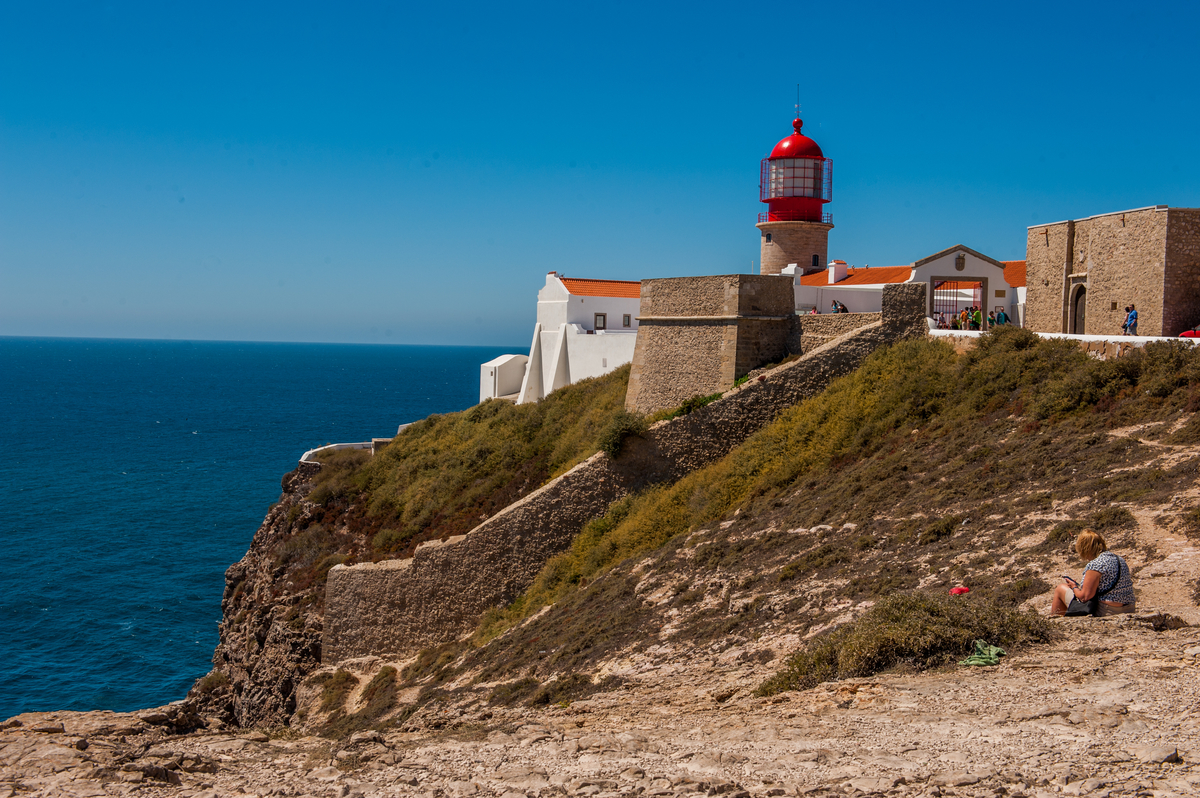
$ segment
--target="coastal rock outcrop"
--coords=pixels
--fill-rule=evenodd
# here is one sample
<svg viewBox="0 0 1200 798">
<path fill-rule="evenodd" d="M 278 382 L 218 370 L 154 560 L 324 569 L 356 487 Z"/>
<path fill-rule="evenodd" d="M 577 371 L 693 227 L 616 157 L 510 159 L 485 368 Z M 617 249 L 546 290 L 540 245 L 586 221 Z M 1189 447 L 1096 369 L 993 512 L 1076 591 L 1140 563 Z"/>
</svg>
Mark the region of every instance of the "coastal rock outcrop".
<svg viewBox="0 0 1200 798">
<path fill-rule="evenodd" d="M 321 614 L 325 582 L 299 579 L 297 565 L 321 568 L 315 558 L 335 556 L 314 541 L 314 551 L 302 551 L 293 559 L 282 545 L 296 538 L 292 528 L 316 507 L 305 499 L 311 489 L 310 479 L 320 466 L 305 463 L 282 478 L 282 495 L 258 529 L 245 556 L 226 570 L 218 644 L 213 657 L 213 672 L 196 683 L 189 695 L 189 703 L 201 713 L 238 726 L 284 725 L 295 708 L 296 684 L 320 662 Z"/>
</svg>

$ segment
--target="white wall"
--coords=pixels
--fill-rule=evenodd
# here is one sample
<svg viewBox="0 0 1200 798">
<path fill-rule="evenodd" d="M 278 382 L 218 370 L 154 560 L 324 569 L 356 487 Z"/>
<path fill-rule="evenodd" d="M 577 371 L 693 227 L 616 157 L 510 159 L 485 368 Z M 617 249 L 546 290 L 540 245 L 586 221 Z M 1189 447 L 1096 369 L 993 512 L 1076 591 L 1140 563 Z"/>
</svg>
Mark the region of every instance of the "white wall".
<svg viewBox="0 0 1200 798">
<path fill-rule="evenodd" d="M 640 306 L 640 298 L 599 297 L 589 296 L 571 296 L 568 304 L 567 323 L 576 324 L 586 330 L 594 330 L 595 314 L 600 313 L 606 314 L 607 330 L 636 332 L 638 324 L 637 318 Z M 623 327 L 623 315 L 630 315 L 630 328 Z"/>
<path fill-rule="evenodd" d="M 636 339 L 636 334 L 625 332 L 599 332 L 590 335 L 572 331 L 578 329 L 569 327 L 567 339 L 571 382 L 606 374 L 624 364 L 632 361 Z"/>
<path fill-rule="evenodd" d="M 556 330 L 564 323 L 580 325 L 584 330 L 594 330 L 595 314 L 600 313 L 606 314 L 607 329 L 614 331 L 636 331 L 638 324 L 637 319 L 641 298 L 602 297 L 571 295 L 555 272 L 547 273 L 546 285 L 538 291 L 537 320 L 547 330 Z M 626 328 L 623 324 L 623 315 L 630 315 L 630 326 Z"/>
<path fill-rule="evenodd" d="M 1010 316 L 1016 318 L 1012 305 L 1018 302 L 1017 293 L 1005 280 L 1003 268 L 963 250 L 953 249 L 940 257 L 927 263 L 914 267 L 911 282 L 923 282 L 928 284 L 932 277 L 947 278 L 963 281 L 971 281 L 987 278 L 987 295 L 983 299 L 982 308 L 984 315 L 1002 305 Z M 960 252 L 965 255 L 963 271 L 958 271 L 955 266 L 957 256 Z M 1004 297 L 998 297 L 996 292 L 1004 292 Z"/>
<path fill-rule="evenodd" d="M 831 313 L 831 302 L 835 300 L 844 303 L 850 312 L 881 312 L 882 285 L 867 285 L 842 287 L 830 286 L 805 286 L 800 284 L 798 277 L 794 287 L 796 298 L 796 307 L 798 312 L 805 313 L 814 306 L 822 313 Z"/>
<path fill-rule="evenodd" d="M 520 391 L 529 359 L 526 355 L 509 354 L 501 356 L 481 365 L 480 384 L 480 403 L 493 398 L 516 394 Z"/>
<path fill-rule="evenodd" d="M 518 389 L 517 403 L 535 402 L 556 389 L 586 378 L 601 376 L 632 360 L 636 339 L 640 298 L 601 297 L 571 295 L 555 271 L 550 272 L 538 294 L 537 315 L 530 351 L 524 366 L 524 375 Z M 606 313 L 607 328 L 603 331 L 594 331 L 595 313 Z M 481 374 L 481 401 L 484 394 L 483 375 L 491 364 L 484 364 Z M 630 327 L 623 327 L 623 315 L 630 316 Z"/>
<path fill-rule="evenodd" d="M 547 273 L 545 286 L 538 291 L 537 314 L 537 322 L 543 325 L 544 329 L 557 330 L 561 324 L 566 323 L 570 296 L 565 287 L 557 277 L 555 272 Z"/>
</svg>

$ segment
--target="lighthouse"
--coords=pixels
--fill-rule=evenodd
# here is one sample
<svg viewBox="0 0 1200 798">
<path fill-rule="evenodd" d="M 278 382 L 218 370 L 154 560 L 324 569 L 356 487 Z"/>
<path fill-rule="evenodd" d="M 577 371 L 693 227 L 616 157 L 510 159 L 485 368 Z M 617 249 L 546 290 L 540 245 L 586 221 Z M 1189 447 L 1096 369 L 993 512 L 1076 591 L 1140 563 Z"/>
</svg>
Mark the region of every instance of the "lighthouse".
<svg viewBox="0 0 1200 798">
<path fill-rule="evenodd" d="M 794 133 L 778 142 L 768 156 L 761 161 L 760 178 L 760 201 L 768 204 L 768 211 L 759 214 L 757 227 L 761 236 L 761 275 L 775 275 L 791 264 L 797 265 L 797 273 L 804 274 L 824 270 L 828 255 L 828 232 L 833 228 L 832 215 L 823 210 L 832 197 L 832 160 L 825 157 L 817 142 L 802 134 L 803 121 L 798 118 L 793 121 Z"/>
</svg>

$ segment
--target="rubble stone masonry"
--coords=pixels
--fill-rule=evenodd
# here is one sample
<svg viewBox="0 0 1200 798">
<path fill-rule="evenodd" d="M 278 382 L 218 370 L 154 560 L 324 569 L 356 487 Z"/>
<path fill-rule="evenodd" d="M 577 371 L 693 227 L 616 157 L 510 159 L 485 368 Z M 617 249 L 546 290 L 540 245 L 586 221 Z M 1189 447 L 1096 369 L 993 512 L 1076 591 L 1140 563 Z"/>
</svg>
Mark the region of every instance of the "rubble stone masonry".
<svg viewBox="0 0 1200 798">
<path fill-rule="evenodd" d="M 1074 332 L 1093 335 L 1120 335 L 1127 304 L 1135 304 L 1139 312 L 1138 334 L 1174 336 L 1200 322 L 1200 210 L 1157 206 L 1028 228 L 1026 260 L 1027 268 L 1026 326 L 1037 332 Z M 1085 325 L 1077 330 L 1074 315 L 1078 291 L 1085 290 Z"/>
<path fill-rule="evenodd" d="M 801 331 L 800 352 L 809 352 L 833 339 L 859 328 L 881 321 L 882 313 L 858 313 L 836 314 L 799 315 L 798 320 Z"/>
<path fill-rule="evenodd" d="M 1200 324 L 1200 209 L 1171 208 L 1167 211 L 1166 268 L 1164 287 L 1163 335 L 1176 335 Z"/>
<path fill-rule="evenodd" d="M 625 407 L 645 414 L 677 405 L 695 395 L 708 395 L 732 387 L 737 378 L 766 363 L 777 362 L 787 356 L 790 327 L 795 316 L 793 278 L 782 276 L 742 275 L 642 280 L 639 327 Z"/>
<path fill-rule="evenodd" d="M 791 221 L 760 222 L 757 226 L 761 230 L 760 271 L 761 275 L 777 275 L 790 264 L 797 264 L 800 273 L 812 272 L 812 255 L 818 255 L 818 271 L 826 268 L 828 257 L 828 234 L 834 225 L 828 223 Z M 769 233 L 771 240 L 766 240 Z"/>
<path fill-rule="evenodd" d="M 824 390 L 833 380 L 854 370 L 875 349 L 902 339 L 927 334 L 925 284 L 899 284 L 884 287 L 882 320 L 852 331 L 729 392 L 724 397 L 689 414 L 656 424 L 642 437 L 629 438 L 616 460 L 601 452 L 487 520 L 466 535 L 421 546 L 412 559 L 333 567 L 327 578 L 321 659 L 327 664 L 365 655 L 410 654 L 424 647 L 453 640 L 470 630 L 487 609 L 509 603 L 528 587 L 548 559 L 567 548 L 586 522 L 603 514 L 612 501 L 651 484 L 672 482 L 718 459 L 791 406 Z M 716 278 L 697 278 L 692 308 L 732 310 L 726 291 L 732 283 Z M 773 299 L 765 305 L 749 293 L 738 297 L 750 307 L 777 309 Z"/>
</svg>

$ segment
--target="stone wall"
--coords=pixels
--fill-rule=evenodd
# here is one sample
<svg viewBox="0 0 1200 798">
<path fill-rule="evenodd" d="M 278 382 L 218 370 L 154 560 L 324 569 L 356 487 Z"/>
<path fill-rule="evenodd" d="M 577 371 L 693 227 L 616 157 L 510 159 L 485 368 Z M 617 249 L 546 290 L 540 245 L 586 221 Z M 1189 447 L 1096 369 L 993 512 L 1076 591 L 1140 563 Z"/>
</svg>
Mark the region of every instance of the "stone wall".
<svg viewBox="0 0 1200 798">
<path fill-rule="evenodd" d="M 803 315 L 798 316 L 798 323 L 801 329 L 800 352 L 809 352 L 829 341 L 853 330 L 881 321 L 881 313 L 862 313 Z"/>
<path fill-rule="evenodd" d="M 1064 285 L 1066 270 L 1070 263 L 1070 255 L 1074 233 L 1074 221 L 1067 221 L 1028 229 L 1026 259 L 1027 289 L 1026 293 L 1025 326 L 1033 330 L 1047 332 L 1063 332 L 1066 328 Z"/>
<path fill-rule="evenodd" d="M 643 438 L 630 438 L 616 461 L 603 454 L 596 455 L 458 538 L 419 548 L 413 559 L 333 568 L 328 574 L 321 659 L 327 664 L 362 655 L 407 654 L 435 644 L 452 640 L 471 630 L 486 609 L 507 604 L 523 591 L 550 557 L 566 549 L 585 523 L 602 514 L 613 500 L 653 483 L 671 482 L 718 459 L 795 404 L 822 391 L 833 380 L 854 370 L 877 347 L 926 333 L 924 284 L 899 284 L 884 288 L 882 320 L 844 335 L 727 393 L 723 398 L 685 416 L 655 424 Z"/>
<path fill-rule="evenodd" d="M 760 274 L 765 275 L 777 275 L 790 264 L 796 263 L 801 273 L 812 272 L 812 255 L 818 255 L 818 270 L 825 269 L 828 261 L 828 234 L 834 225 L 820 222 L 778 221 L 758 223 L 761 237 L 760 260 Z M 767 234 L 771 234 L 771 242 L 767 241 Z"/>
<path fill-rule="evenodd" d="M 1076 222 L 1073 274 L 1086 273 L 1087 320 L 1083 334 L 1100 335 L 1119 335 L 1125 317 L 1124 306 L 1134 302 L 1139 310 L 1139 335 L 1162 335 L 1163 288 L 1165 273 L 1165 251 L 1168 216 L 1165 210 L 1149 209 L 1139 211 L 1099 216 Z"/>
<path fill-rule="evenodd" d="M 1173 336 L 1200 324 L 1200 209 L 1169 209 L 1166 248 L 1166 269 L 1164 287 L 1163 334 Z"/>
<path fill-rule="evenodd" d="M 1082 335 L 1120 335 L 1126 305 L 1135 304 L 1139 312 L 1139 335 L 1174 336 L 1200 322 L 1200 210 L 1158 206 L 1029 228 L 1026 253 L 1027 273 L 1026 327 L 1039 332 L 1073 332 L 1074 299 L 1080 287 L 1086 288 L 1086 319 Z"/>
<path fill-rule="evenodd" d="M 788 343 L 794 312 L 794 285 L 792 277 L 753 275 L 724 275 L 720 276 L 642 280 L 641 313 L 625 407 L 645 414 L 676 406 L 690 397 L 710 394 L 730 388 L 739 377 L 764 364 L 781 360 L 789 353 Z"/>
</svg>

